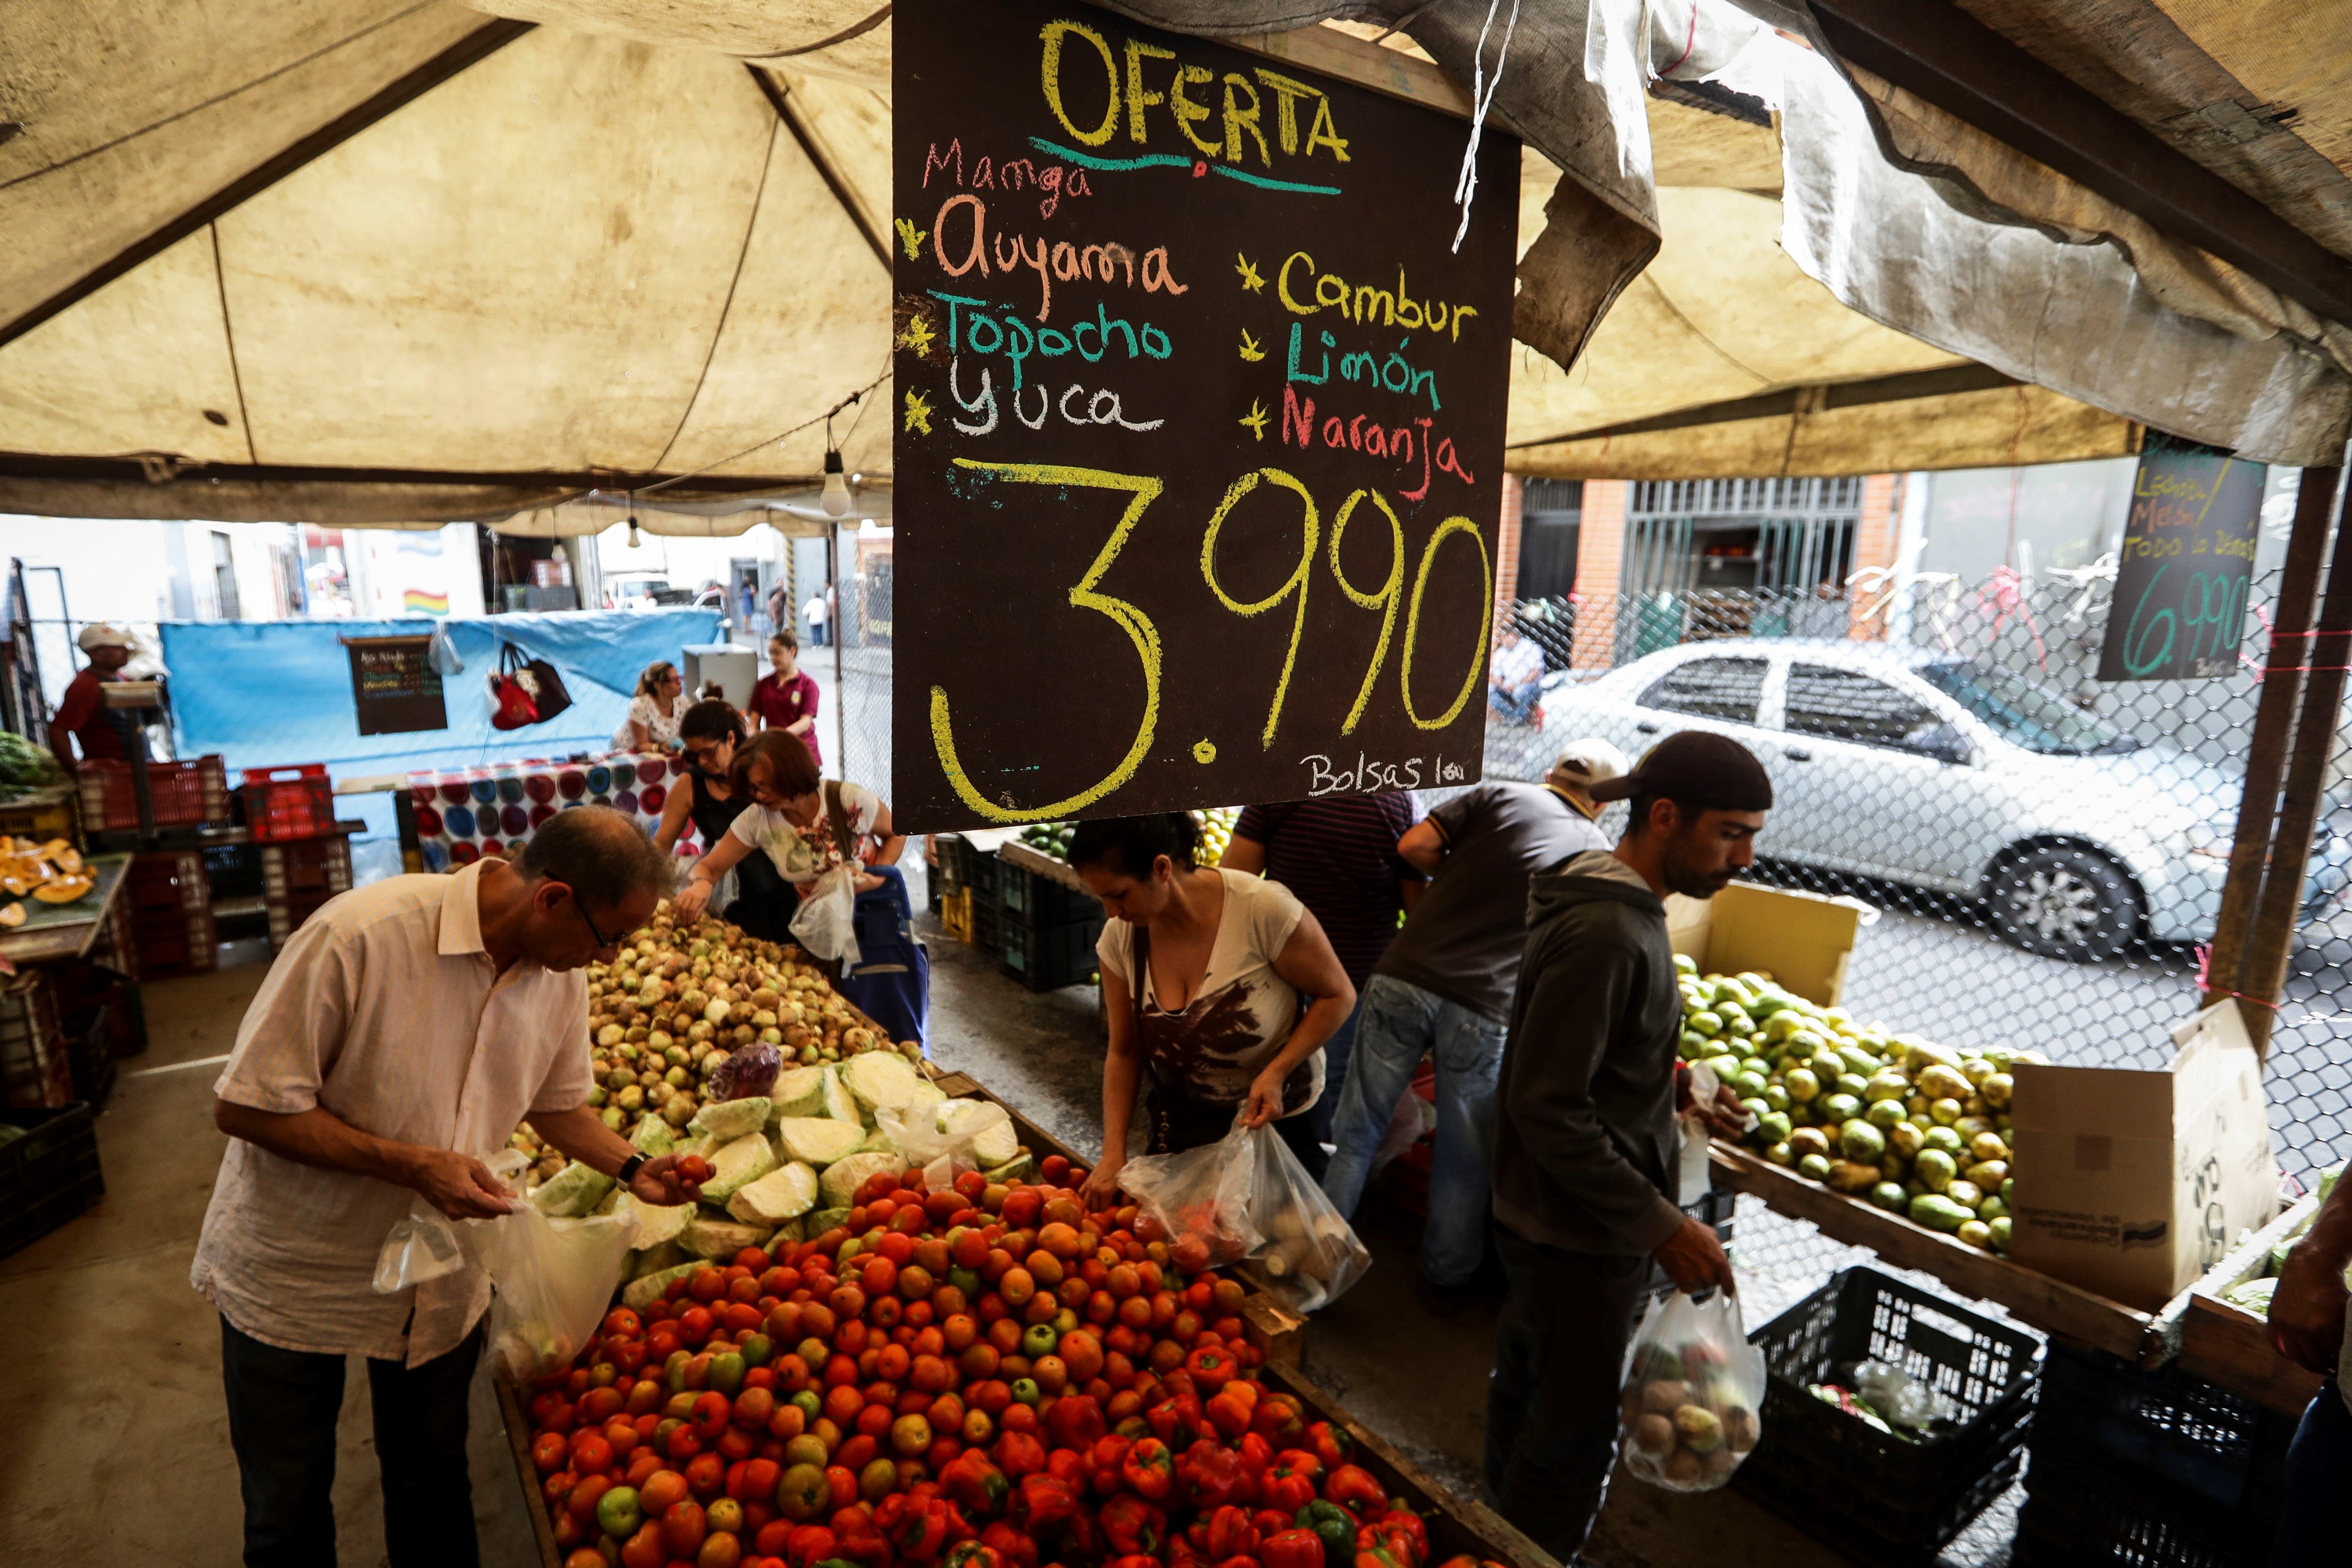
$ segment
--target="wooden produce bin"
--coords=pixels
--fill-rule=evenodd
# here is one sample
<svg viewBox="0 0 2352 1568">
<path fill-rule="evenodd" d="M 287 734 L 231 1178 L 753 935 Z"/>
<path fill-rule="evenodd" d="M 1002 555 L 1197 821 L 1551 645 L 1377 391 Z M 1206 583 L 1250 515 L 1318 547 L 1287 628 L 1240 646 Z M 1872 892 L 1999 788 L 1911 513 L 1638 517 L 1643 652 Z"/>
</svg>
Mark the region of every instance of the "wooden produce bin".
<svg viewBox="0 0 2352 1568">
<path fill-rule="evenodd" d="M 1711 1149 L 1716 1185 L 1750 1194 L 1777 1212 L 1807 1221 L 1835 1240 L 1872 1249 L 1892 1266 L 1927 1272 L 1967 1298 L 1998 1302 L 2021 1322 L 2137 1363 L 2156 1365 L 2170 1353 L 2159 1323 L 2167 1314 L 2142 1311 L 2044 1275 L 1804 1178 L 1736 1145 L 1717 1140 Z"/>
<path fill-rule="evenodd" d="M 2189 1289 L 2179 1320 L 2179 1363 L 2182 1371 L 2284 1415 L 2298 1416 L 2322 1386 L 2322 1377 L 2282 1357 L 2272 1343 L 2266 1320 L 2221 1300 L 2231 1288 L 2269 1275 L 2269 1256 L 2273 1248 L 2302 1235 L 2316 1216 L 2321 1200 L 2315 1192 L 2297 1202 L 2270 1225 L 2253 1235 Z"/>
</svg>

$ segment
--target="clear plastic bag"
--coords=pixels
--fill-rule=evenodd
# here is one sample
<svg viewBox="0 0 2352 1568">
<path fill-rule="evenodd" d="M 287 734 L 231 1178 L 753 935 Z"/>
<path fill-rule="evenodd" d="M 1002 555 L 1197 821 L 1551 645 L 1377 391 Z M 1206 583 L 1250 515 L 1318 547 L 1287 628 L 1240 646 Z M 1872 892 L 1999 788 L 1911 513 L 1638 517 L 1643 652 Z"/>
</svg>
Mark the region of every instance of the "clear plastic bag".
<svg viewBox="0 0 2352 1568">
<path fill-rule="evenodd" d="M 1310 1312 L 1336 1299 L 1370 1268 L 1370 1256 L 1271 1124 L 1247 1130 L 1237 1121 L 1224 1139 L 1183 1153 L 1131 1159 L 1119 1172 L 1120 1186 L 1167 1232 L 1178 1249 L 1200 1248 L 1188 1262 L 1185 1249 L 1177 1252 L 1180 1266 L 1190 1269 L 1252 1259 L 1260 1265 L 1271 1290 L 1295 1310 Z"/>
<path fill-rule="evenodd" d="M 855 931 L 856 888 L 854 868 L 845 863 L 823 872 L 807 889 L 789 927 L 796 942 L 813 955 L 854 968 L 862 959 Z"/>
<path fill-rule="evenodd" d="M 394 1294 L 428 1280 L 460 1271 L 467 1261 L 459 1238 L 448 1220 L 419 1197 L 414 1200 L 409 1215 L 394 1224 L 380 1249 L 372 1287 L 376 1293 Z"/>
<path fill-rule="evenodd" d="M 476 1224 L 470 1245 L 495 1284 L 486 1347 L 493 1365 L 511 1381 L 521 1382 L 566 1368 L 596 1330 L 621 1280 L 624 1258 L 635 1240 L 635 1222 L 633 1213 L 551 1219 L 527 1203 L 507 1215 Z"/>
<path fill-rule="evenodd" d="M 1249 1255 L 1265 1239 L 1251 1223 L 1251 1193 L 1257 1162 L 1247 1142 L 1251 1135 L 1237 1120 L 1234 1128 L 1222 1141 L 1175 1154 L 1146 1155 L 1129 1160 L 1118 1172 L 1120 1188 L 1165 1231 L 1181 1266 L 1189 1271 L 1234 1263 Z"/>
<path fill-rule="evenodd" d="M 1243 1135 L 1250 1141 L 1255 1164 L 1249 1197 L 1249 1219 L 1263 1239 L 1248 1255 L 1262 1268 L 1270 1291 L 1297 1311 L 1310 1312 L 1337 1299 L 1370 1268 L 1371 1256 L 1270 1122 Z"/>
<path fill-rule="evenodd" d="M 1763 1353 L 1748 1343 L 1736 1298 L 1718 1289 L 1699 1300 L 1679 1291 L 1651 1306 L 1633 1339 L 1623 1382 L 1622 1437 L 1625 1466 L 1637 1478 L 1675 1491 L 1705 1491 L 1721 1487 L 1753 1448 L 1760 1434 L 1759 1412 L 1768 1380 Z"/>
<path fill-rule="evenodd" d="M 899 1155 L 924 1172 L 928 1190 L 936 1191 L 952 1184 L 956 1175 L 983 1167 L 975 1151 L 975 1142 L 1000 1123 L 1010 1130 L 1011 1119 L 1004 1108 L 992 1102 L 951 1100 L 945 1102 L 882 1107 L 876 1112 L 876 1124 Z M 948 1106 L 956 1107 L 953 1130 L 941 1130 L 940 1113 Z"/>
</svg>

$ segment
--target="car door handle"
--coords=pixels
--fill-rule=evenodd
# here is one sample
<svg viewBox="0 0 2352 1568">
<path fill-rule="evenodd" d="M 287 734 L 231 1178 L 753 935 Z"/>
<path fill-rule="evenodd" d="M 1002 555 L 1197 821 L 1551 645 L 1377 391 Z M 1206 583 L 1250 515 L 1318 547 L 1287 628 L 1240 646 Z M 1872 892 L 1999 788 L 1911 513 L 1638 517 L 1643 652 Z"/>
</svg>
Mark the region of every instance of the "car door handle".
<svg viewBox="0 0 2352 1568">
<path fill-rule="evenodd" d="M 1639 721 L 1635 727 L 1639 732 L 1646 734 L 1653 734 L 1657 732 L 1658 727 L 1655 723 L 1648 721 Z"/>
<path fill-rule="evenodd" d="M 1812 754 L 1810 750 L 1797 747 L 1783 747 L 1783 753 L 1788 759 L 1798 761 L 1811 761 Z"/>
</svg>

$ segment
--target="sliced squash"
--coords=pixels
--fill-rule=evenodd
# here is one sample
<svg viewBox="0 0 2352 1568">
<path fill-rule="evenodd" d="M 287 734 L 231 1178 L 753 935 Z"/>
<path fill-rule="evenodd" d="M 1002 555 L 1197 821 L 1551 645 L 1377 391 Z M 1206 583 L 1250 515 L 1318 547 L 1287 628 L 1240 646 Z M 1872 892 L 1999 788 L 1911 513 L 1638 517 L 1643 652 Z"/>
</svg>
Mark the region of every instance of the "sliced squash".
<svg viewBox="0 0 2352 1568">
<path fill-rule="evenodd" d="M 13 929 L 23 925 L 27 918 L 27 912 L 22 902 L 11 902 L 0 908 L 0 928 Z"/>
<path fill-rule="evenodd" d="M 93 879 L 86 876 L 56 878 L 33 889 L 32 897 L 47 903 L 61 905 L 77 901 L 89 892 L 94 885 Z"/>
</svg>

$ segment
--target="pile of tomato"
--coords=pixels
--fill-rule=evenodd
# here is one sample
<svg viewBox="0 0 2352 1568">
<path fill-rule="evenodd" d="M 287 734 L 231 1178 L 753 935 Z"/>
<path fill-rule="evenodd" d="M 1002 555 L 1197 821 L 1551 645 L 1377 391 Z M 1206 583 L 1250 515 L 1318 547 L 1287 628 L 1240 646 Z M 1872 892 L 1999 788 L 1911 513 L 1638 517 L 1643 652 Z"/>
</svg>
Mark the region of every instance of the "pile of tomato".
<svg viewBox="0 0 2352 1568">
<path fill-rule="evenodd" d="M 1043 1162 L 1040 1185 L 990 1186 L 970 1173 L 947 1190 L 926 1191 L 920 1171 L 874 1177 L 842 1226 L 772 1256 L 753 1248 L 678 1281 L 641 1312 L 617 1307 L 572 1369 L 537 1387 L 530 1402 L 535 1461 L 566 1568 L 1426 1568 L 1425 1522 L 1350 1460 L 1351 1437 L 1256 1380 L 1260 1353 L 1246 1342 L 1241 1285 L 1203 1268 L 1198 1242 L 1168 1242 L 1132 1206 L 1089 1214 L 1077 1197 L 1086 1173 L 1056 1155 Z"/>
</svg>

